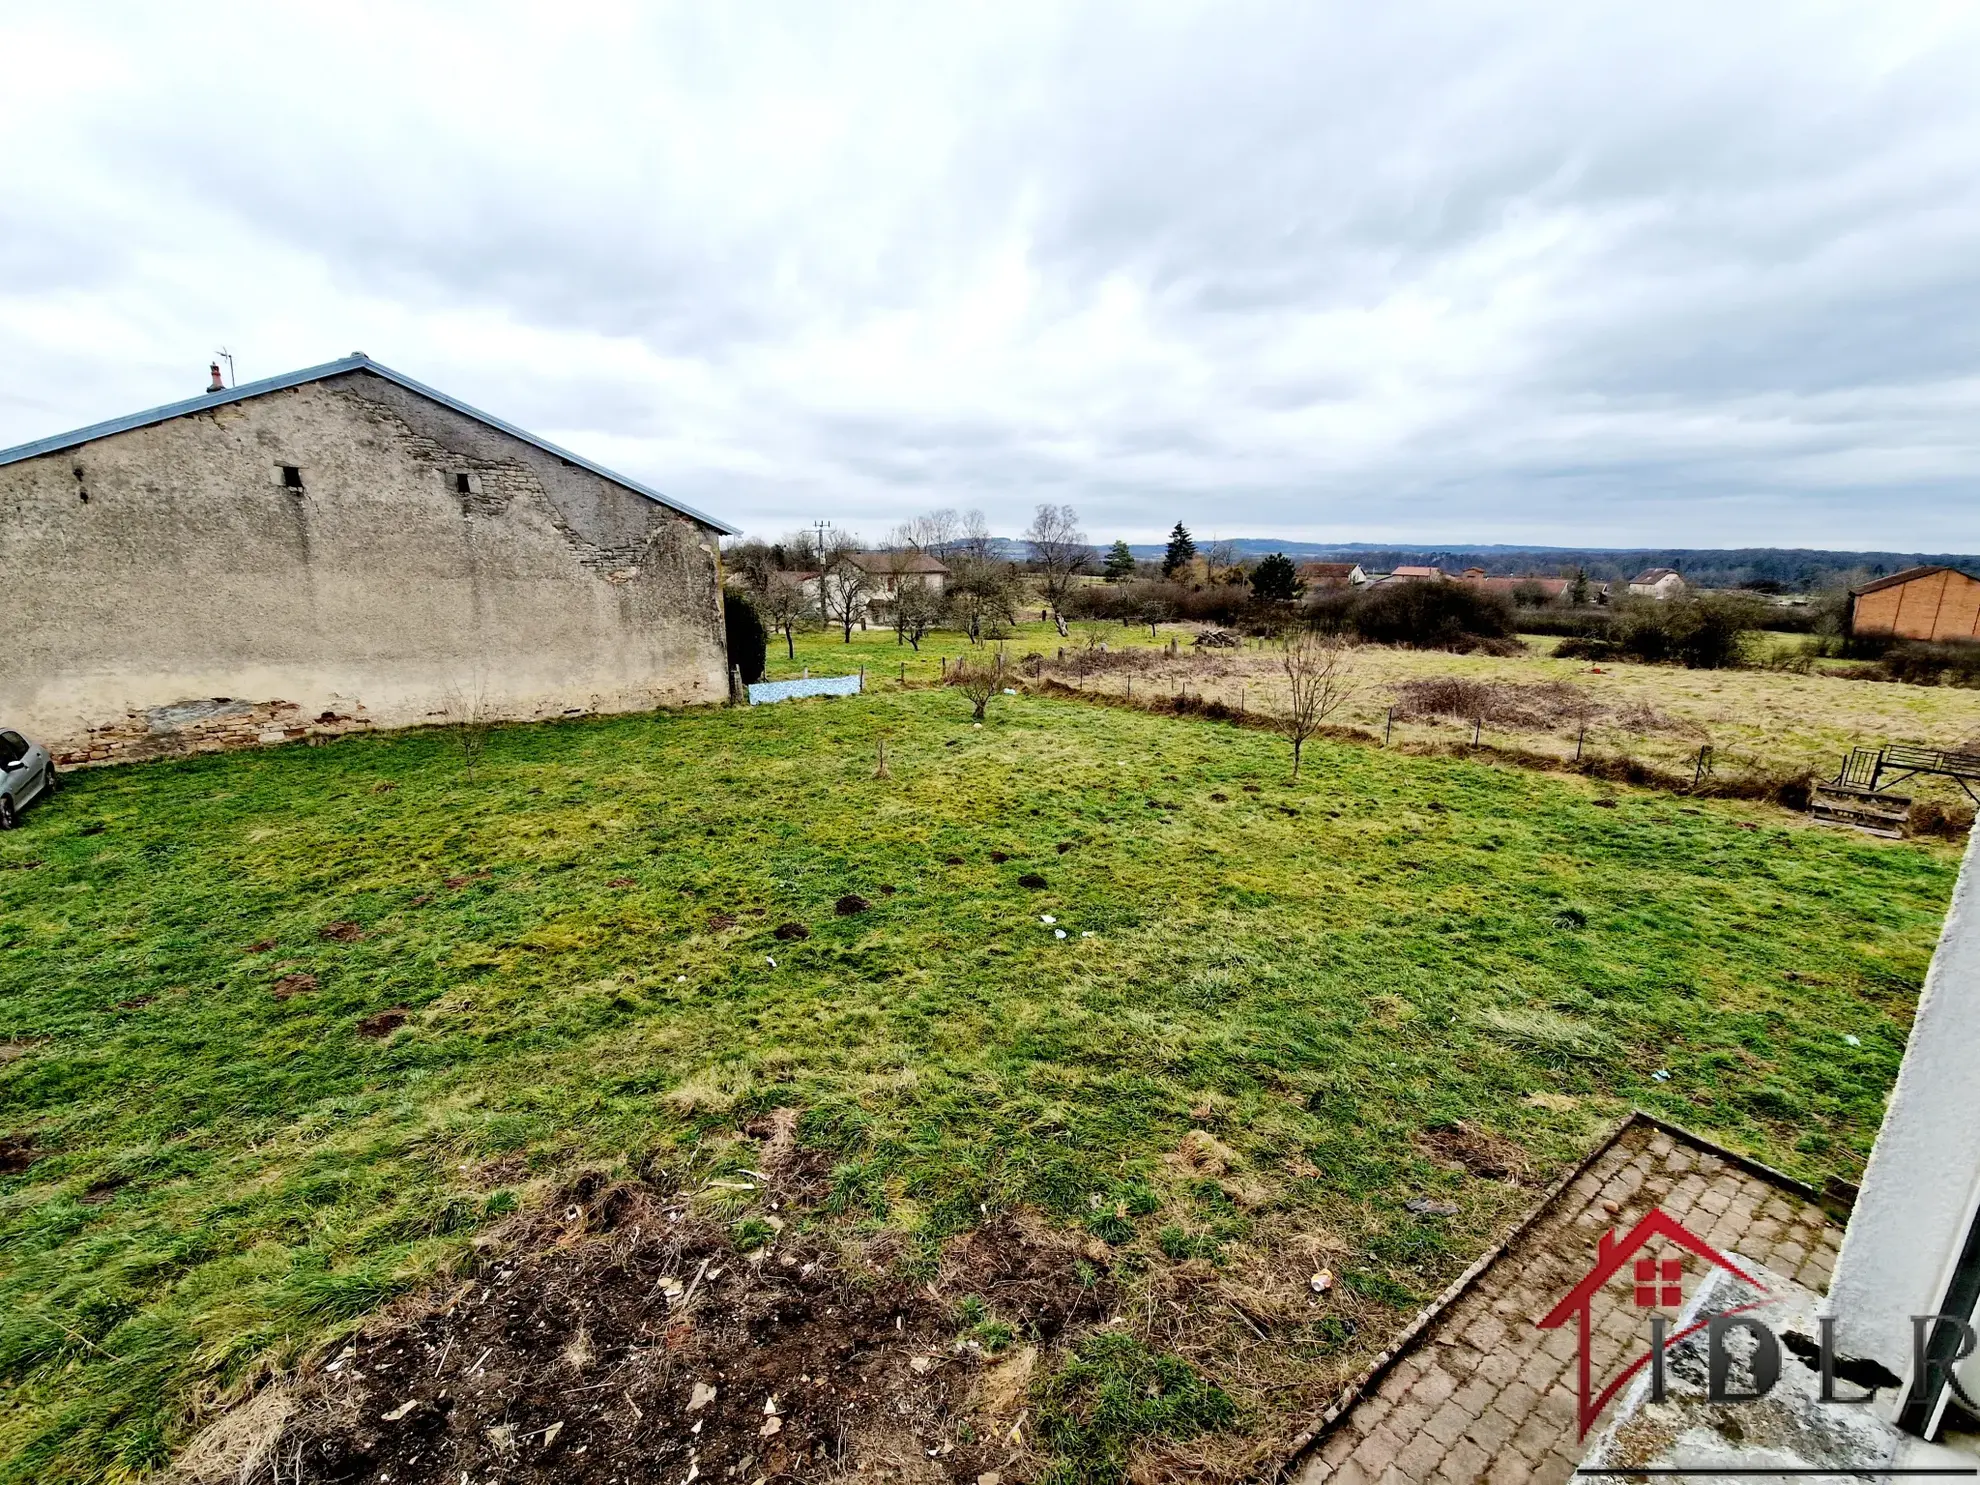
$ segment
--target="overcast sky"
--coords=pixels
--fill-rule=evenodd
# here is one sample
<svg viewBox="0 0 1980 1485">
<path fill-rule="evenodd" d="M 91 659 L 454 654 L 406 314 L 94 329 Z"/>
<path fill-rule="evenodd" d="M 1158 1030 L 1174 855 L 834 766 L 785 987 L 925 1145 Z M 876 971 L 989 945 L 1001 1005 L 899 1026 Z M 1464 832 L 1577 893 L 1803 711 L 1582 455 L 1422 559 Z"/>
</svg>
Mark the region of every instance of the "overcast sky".
<svg viewBox="0 0 1980 1485">
<path fill-rule="evenodd" d="M 0 446 L 196 393 L 222 344 L 248 381 L 357 350 L 766 535 L 821 517 L 873 536 L 918 509 L 977 505 L 1014 534 L 1040 499 L 1074 503 L 1091 538 L 1151 539 L 1182 518 L 1200 536 L 1678 546 L 1753 544 L 1980 551 L 1980 9 L 1938 4 L 1409 5 L 746 4 L 472 7 L 0 4 Z"/>
</svg>

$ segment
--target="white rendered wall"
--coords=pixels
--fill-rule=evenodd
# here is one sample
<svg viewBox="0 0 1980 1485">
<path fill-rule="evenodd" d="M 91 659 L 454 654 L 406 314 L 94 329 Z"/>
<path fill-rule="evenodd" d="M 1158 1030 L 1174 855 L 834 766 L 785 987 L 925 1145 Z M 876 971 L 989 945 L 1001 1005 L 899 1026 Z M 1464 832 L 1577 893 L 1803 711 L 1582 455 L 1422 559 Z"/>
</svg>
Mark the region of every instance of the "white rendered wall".
<svg viewBox="0 0 1980 1485">
<path fill-rule="evenodd" d="M 1846 1356 L 1871 1357 L 1908 1381 L 1913 1343 L 1911 1316 L 1935 1311 L 1980 1198 L 1980 870 L 1970 841 L 1920 1001 L 1905 1055 L 1846 1233 L 1829 1295 L 1829 1312 L 1835 1317 L 1838 1348 Z M 1957 1370 L 1970 1393 L 1980 1376 L 1978 1357 Z"/>
</svg>

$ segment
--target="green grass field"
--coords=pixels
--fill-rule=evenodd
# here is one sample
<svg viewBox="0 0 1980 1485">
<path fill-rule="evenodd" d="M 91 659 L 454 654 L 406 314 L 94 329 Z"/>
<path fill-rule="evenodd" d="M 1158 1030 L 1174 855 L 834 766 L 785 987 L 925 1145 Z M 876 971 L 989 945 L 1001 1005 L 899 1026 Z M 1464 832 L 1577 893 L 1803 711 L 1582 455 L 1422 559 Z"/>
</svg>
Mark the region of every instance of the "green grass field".
<svg viewBox="0 0 1980 1485">
<path fill-rule="evenodd" d="M 1537 1180 L 1580 1154 L 1605 1120 L 1635 1102 L 1812 1179 L 1861 1169 L 1957 869 L 1950 847 L 1872 841 L 1785 824 L 1777 812 L 1607 789 L 1581 779 L 1315 742 L 1296 787 L 1280 740 L 1255 731 L 1026 697 L 997 697 L 982 729 L 953 692 L 882 688 L 862 699 L 501 729 L 472 780 L 440 731 L 83 773 L 0 845 L 0 1211 L 0 1481 L 119 1479 L 164 1463 L 198 1403 L 226 1396 L 460 1258 L 476 1230 L 583 1166 L 722 1170 L 749 1158 L 738 1125 L 778 1105 L 801 1109 L 800 1138 L 832 1161 L 832 1198 L 806 1222 L 900 1235 L 903 1265 L 930 1265 L 945 1237 L 1020 1205 L 1104 1239 L 1130 1291 L 1185 1258 L 1260 1262 L 1300 1240 L 1340 1270 L 1339 1305 L 1274 1336 L 1274 1352 L 1321 1385 L 1350 1371 L 1532 1199 L 1532 1188 L 1471 1176 L 1431 1157 L 1425 1136 L 1459 1119 L 1521 1146 Z M 1211 1131 L 1241 1162 L 1224 1184 L 1165 1159 L 1193 1128 Z M 1220 1375 L 1248 1429 L 1287 1404 Z M 738 1197 L 719 1212 L 751 1243 L 768 1230 Z M 1426 1195 L 1458 1206 L 1454 1218 L 1416 1217 L 1402 1203 Z M 372 1037 L 358 1023 L 398 1008 L 405 1024 Z M 834 899 L 858 892 L 872 909 L 837 917 Z M 883 735 L 893 777 L 873 777 Z"/>
</svg>

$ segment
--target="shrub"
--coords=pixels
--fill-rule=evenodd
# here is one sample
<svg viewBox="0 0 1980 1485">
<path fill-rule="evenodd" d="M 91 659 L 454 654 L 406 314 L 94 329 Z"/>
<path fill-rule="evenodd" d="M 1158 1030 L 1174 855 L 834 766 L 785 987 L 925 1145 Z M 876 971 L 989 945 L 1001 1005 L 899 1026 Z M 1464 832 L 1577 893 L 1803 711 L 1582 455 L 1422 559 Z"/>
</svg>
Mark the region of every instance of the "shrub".
<svg viewBox="0 0 1980 1485">
<path fill-rule="evenodd" d="M 1364 593 L 1353 610 L 1353 626 L 1365 640 L 1421 648 L 1473 649 L 1483 640 L 1511 640 L 1515 631 L 1513 607 L 1503 596 L 1468 584 L 1427 581 L 1385 583 Z"/>
<path fill-rule="evenodd" d="M 1608 610 L 1587 608 L 1523 609 L 1518 615 L 1518 627 L 1523 634 L 1599 639 L 1611 638 L 1614 617 Z"/>
<path fill-rule="evenodd" d="M 768 639 L 767 631 L 753 604 L 743 595 L 734 591 L 724 591 L 723 608 L 727 648 L 730 664 L 740 670 L 742 682 L 746 685 L 760 680 L 764 672 Z"/>
<path fill-rule="evenodd" d="M 1614 638 L 1623 651 L 1633 658 L 1650 663 L 1676 663 L 1691 668 L 1716 669 L 1737 667 L 1745 658 L 1744 631 L 1754 627 L 1759 615 L 1757 605 L 1750 596 L 1728 593 L 1705 593 L 1671 600 L 1640 599 L 1627 602 L 1616 613 Z"/>
<path fill-rule="evenodd" d="M 1610 660 L 1621 657 L 1624 653 L 1621 645 L 1614 640 L 1603 638 L 1571 638 L 1562 639 L 1555 647 L 1552 653 L 1554 658 L 1577 659 L 1593 661 Z"/>
<path fill-rule="evenodd" d="M 1877 672 L 1881 679 L 1926 686 L 1945 685 L 1968 687 L 1980 686 L 1980 644 L 1965 642 L 1910 642 L 1893 643 L 1884 653 Z"/>
</svg>

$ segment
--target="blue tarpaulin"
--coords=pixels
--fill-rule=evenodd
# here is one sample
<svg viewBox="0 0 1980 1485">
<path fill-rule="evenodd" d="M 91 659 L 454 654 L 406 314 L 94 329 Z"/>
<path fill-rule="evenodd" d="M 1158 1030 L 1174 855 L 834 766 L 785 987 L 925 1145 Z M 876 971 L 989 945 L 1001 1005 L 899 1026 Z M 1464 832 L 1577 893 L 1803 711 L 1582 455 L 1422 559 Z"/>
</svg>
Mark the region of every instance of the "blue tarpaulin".
<svg viewBox="0 0 1980 1485">
<path fill-rule="evenodd" d="M 753 706 L 812 696 L 829 695 L 855 695 L 861 692 L 861 675 L 850 675 L 752 683 L 747 687 L 749 704 Z"/>
</svg>

